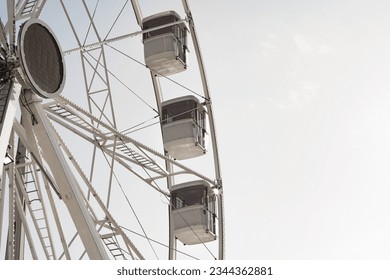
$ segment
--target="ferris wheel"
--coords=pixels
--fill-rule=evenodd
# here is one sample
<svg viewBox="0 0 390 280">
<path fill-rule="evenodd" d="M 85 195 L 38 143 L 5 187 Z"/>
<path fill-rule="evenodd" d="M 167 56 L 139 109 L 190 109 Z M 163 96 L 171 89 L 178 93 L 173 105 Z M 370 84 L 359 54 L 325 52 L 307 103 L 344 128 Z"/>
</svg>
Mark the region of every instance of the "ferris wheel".
<svg viewBox="0 0 390 280">
<path fill-rule="evenodd" d="M 84 1 L 7 0 L 3 5 L 0 32 L 0 159 L 3 163 L 0 186 L 0 259 L 202 259 L 223 259 L 225 253 L 223 192 L 219 156 L 211 98 L 193 17 L 187 0 L 178 1 L 178 5 L 155 11 L 150 8 L 148 1 Z"/>
</svg>

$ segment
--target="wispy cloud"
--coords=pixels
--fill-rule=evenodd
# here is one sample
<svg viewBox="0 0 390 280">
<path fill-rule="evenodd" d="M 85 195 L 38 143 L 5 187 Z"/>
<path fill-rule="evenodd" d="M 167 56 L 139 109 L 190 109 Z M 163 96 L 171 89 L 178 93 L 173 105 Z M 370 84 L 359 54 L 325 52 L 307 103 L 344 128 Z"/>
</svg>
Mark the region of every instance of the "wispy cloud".
<svg viewBox="0 0 390 280">
<path fill-rule="evenodd" d="M 337 54 L 337 52 L 332 46 L 315 42 L 315 41 L 301 34 L 297 34 L 295 35 L 294 36 L 294 41 L 297 48 L 299 52 L 303 55 L 326 55 Z"/>
<path fill-rule="evenodd" d="M 279 54 L 279 49 L 276 45 L 275 43 L 276 35 L 272 33 L 266 33 L 265 36 L 264 41 L 260 42 L 259 43 L 259 49 L 262 56 L 266 56 L 277 55 Z"/>
<path fill-rule="evenodd" d="M 264 43 L 260 43 L 261 51 L 262 55 L 265 56 L 269 56 L 273 54 L 279 54 L 279 52 L 278 48 L 274 45 L 268 42 L 262 42 Z"/>
<path fill-rule="evenodd" d="M 297 89 L 292 89 L 288 90 L 286 94 L 278 99 L 276 99 L 269 97 L 268 100 L 269 102 L 281 110 L 290 110 L 301 109 L 307 104 L 311 103 L 315 98 L 318 94 L 318 90 L 321 88 L 321 84 L 311 81 L 302 81 Z"/>
</svg>

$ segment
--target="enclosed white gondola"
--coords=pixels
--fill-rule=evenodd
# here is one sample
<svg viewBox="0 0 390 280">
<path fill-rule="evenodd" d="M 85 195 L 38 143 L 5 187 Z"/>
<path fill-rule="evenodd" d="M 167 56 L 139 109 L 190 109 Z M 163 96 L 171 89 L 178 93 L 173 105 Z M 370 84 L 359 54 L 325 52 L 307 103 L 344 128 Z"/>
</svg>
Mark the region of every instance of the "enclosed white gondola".
<svg viewBox="0 0 390 280">
<path fill-rule="evenodd" d="M 207 182 L 200 180 L 174 185 L 171 189 L 171 204 L 172 210 L 173 230 L 175 237 L 184 244 L 189 245 L 199 244 L 216 240 L 215 225 L 216 214 L 215 213 L 215 196 L 213 190 Z"/>
<path fill-rule="evenodd" d="M 162 130 L 164 147 L 168 154 L 174 158 L 180 160 L 187 159 L 203 155 L 206 151 L 205 145 L 206 141 L 206 111 L 204 107 L 195 96 L 190 95 L 176 98 L 161 103 L 162 115 Z"/>
<path fill-rule="evenodd" d="M 151 30 L 143 33 L 143 37 L 144 49 L 145 63 L 155 74 L 165 76 L 177 73 L 186 70 L 186 54 L 187 44 L 186 46 L 187 29 L 184 22 L 172 25 L 168 25 L 181 20 L 180 16 L 174 11 L 167 11 L 144 18 L 142 22 L 143 30 Z"/>
</svg>

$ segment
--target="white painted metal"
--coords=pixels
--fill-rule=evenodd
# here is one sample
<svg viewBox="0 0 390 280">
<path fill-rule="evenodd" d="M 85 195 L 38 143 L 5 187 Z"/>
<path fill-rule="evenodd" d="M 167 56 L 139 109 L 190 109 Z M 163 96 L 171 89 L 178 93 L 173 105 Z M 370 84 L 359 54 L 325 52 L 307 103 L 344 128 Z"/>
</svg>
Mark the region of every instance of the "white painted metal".
<svg viewBox="0 0 390 280">
<path fill-rule="evenodd" d="M 102 149 L 106 152 L 112 147 L 113 139 L 112 135 L 117 135 L 122 141 L 117 143 L 118 148 L 116 152 L 116 157 L 126 159 L 128 163 L 139 165 L 165 178 L 170 177 L 170 174 L 157 164 L 153 158 L 159 158 L 167 161 L 173 164 L 178 169 L 186 174 L 190 174 L 215 185 L 215 180 L 210 178 L 183 164 L 167 156 L 118 131 L 113 127 L 97 118 L 70 101 L 60 96 L 55 98 L 55 102 L 44 104 L 43 107 L 49 114 L 49 118 L 58 123 L 65 126 L 84 139 L 92 143 L 96 142 L 94 137 L 90 135 L 91 131 L 89 126 L 87 125 L 91 120 L 96 123 L 97 128 L 93 131 L 98 139 L 101 139 L 99 144 Z M 137 174 L 147 181 L 154 182 L 156 178 L 141 174 Z M 76 122 L 78 128 L 75 129 Z M 144 160 L 136 160 L 141 158 Z"/>
<path fill-rule="evenodd" d="M 25 237 L 24 239 L 25 233 L 25 229 L 22 222 L 23 218 L 18 211 L 16 214 L 15 233 L 16 231 L 15 238 L 16 242 L 15 251 L 15 259 L 23 259 L 25 254 L 26 242 Z M 15 165 L 14 172 L 20 172 L 25 175 L 25 165 L 24 167 L 26 157 L 25 156 L 25 149 L 20 145 L 20 141 L 18 141 L 18 144 L 13 146 L 10 150 L 12 155 L 14 155 L 15 150 L 17 151 L 16 156 L 14 161 Z M 15 183 L 16 193 L 21 193 L 24 188 L 16 179 Z M 11 134 L 10 143 L 15 143 L 15 138 L 16 140 L 15 134 Z M 26 202 L 24 198 L 21 198 L 21 202 L 23 206 L 26 206 Z"/>
<path fill-rule="evenodd" d="M 64 252 L 66 259 L 71 259 L 68 247 L 67 248 L 66 240 L 60 218 L 57 211 L 51 190 L 49 185 L 50 183 L 53 188 L 58 189 L 54 185 L 54 178 L 52 178 L 50 174 L 47 173 L 44 167 L 40 152 L 36 141 L 29 142 L 26 135 L 25 130 L 21 124 L 15 119 L 14 122 L 14 129 L 20 140 L 28 152 L 29 152 L 32 159 L 32 165 L 38 165 L 40 171 L 44 176 L 42 177 L 45 187 L 45 191 L 49 201 L 51 210 L 54 218 L 56 229 L 58 233 L 61 245 L 61 247 Z M 26 108 L 22 107 L 22 114 L 26 116 L 27 114 Z"/>
<path fill-rule="evenodd" d="M 58 134 L 56 132 L 56 137 L 59 144 L 61 146 L 65 153 L 72 162 L 74 166 L 81 176 L 84 182 L 101 208 L 105 215 L 105 221 L 98 221 L 95 214 L 94 216 L 95 220 L 95 224 L 100 224 L 105 227 L 108 227 L 113 231 L 109 234 L 101 235 L 101 238 L 104 239 L 108 236 L 116 235 L 121 237 L 126 245 L 128 251 L 133 258 L 134 259 L 144 259 L 141 253 L 126 235 L 108 209 L 101 198 L 99 196 L 86 176 L 70 151 Z M 92 208 L 89 210 L 93 212 Z M 84 198 L 85 202 L 86 200 L 85 196 Z"/>
<path fill-rule="evenodd" d="M 21 92 L 21 85 L 11 80 L 6 84 L 4 88 L 1 89 L 1 92 L 5 91 L 8 96 L 7 104 L 4 109 L 4 112 L 0 112 L 3 116 L 0 125 L 0 135 L 1 133 L 0 142 L 0 164 L 4 163 L 4 160 L 7 150 L 9 144 L 9 140 L 11 135 L 13 120 L 16 114 L 17 109 L 19 106 L 19 96 Z"/>
<path fill-rule="evenodd" d="M 10 48 L 11 54 L 13 54 L 15 50 L 14 48 L 15 40 L 15 4 L 13 0 L 7 0 L 7 5 L 8 21 L 6 26 L 6 30 L 8 37 L 9 41 L 8 41 Z"/>
<path fill-rule="evenodd" d="M 172 260 L 177 258 L 177 253 L 176 255 L 177 249 L 176 238 L 174 234 L 173 222 L 172 209 L 170 205 L 168 205 L 168 224 L 169 222 L 168 231 L 169 229 L 168 236 L 168 259 Z M 161 86 L 156 74 L 151 71 L 150 73 L 155 94 L 156 102 L 158 106 L 158 110 L 160 118 L 159 119 L 162 124 L 162 111 L 161 104 L 163 99 Z M 173 163 L 165 159 L 165 163 L 166 169 L 168 174 L 175 174 L 174 171 Z M 175 184 L 174 175 L 166 178 L 167 185 L 168 190 Z M 168 158 L 169 157 L 166 151 L 164 149 L 164 156 Z"/>
<path fill-rule="evenodd" d="M 157 27 L 146 29 L 119 36 L 102 40 L 101 41 L 88 44 L 84 45 L 64 51 L 63 54 L 66 55 L 71 54 L 75 52 L 84 51 L 94 49 L 97 47 L 105 45 L 123 40 L 138 36 L 148 32 L 154 31 L 163 28 L 187 22 L 187 19 L 183 19 L 176 22 L 172 23 L 165 24 Z"/>
<path fill-rule="evenodd" d="M 14 189 L 14 180 L 12 175 L 10 178 L 9 176 L 8 191 L 8 230 L 7 241 L 6 246 L 7 244 L 5 255 L 5 259 L 9 260 L 13 260 L 14 258 L 15 240 L 15 236 L 14 229 L 13 225 L 15 221 L 15 214 L 16 210 Z M 9 168 L 6 172 L 8 173 Z"/>
<path fill-rule="evenodd" d="M 217 143 L 213 113 L 209 89 L 202 57 L 200 50 L 193 19 L 187 0 L 181 0 L 187 17 L 186 19 L 189 23 L 189 27 L 196 55 L 203 86 L 204 97 L 209 119 L 210 132 L 212 144 L 211 148 L 214 156 L 215 178 L 212 184 L 218 191 L 218 211 L 219 215 L 218 224 L 218 258 L 223 260 L 225 256 L 224 241 L 224 218 L 223 195 L 222 182 L 219 159 L 219 155 Z M 158 107 L 160 108 L 160 117 L 161 115 L 161 103 L 163 100 L 161 88 L 156 87 L 156 82 L 158 73 L 151 72 Z M 176 242 L 173 237 L 172 216 L 170 212 L 170 240 L 169 245 L 171 249 L 169 256 L 170 259 L 175 259 L 176 257 L 172 248 L 176 248 Z M 169 187 L 173 185 L 168 182 Z M 138 11 L 134 9 L 136 15 Z M 134 2 L 138 2 L 137 0 L 133 0 Z M 170 162 L 169 158 L 166 162 Z M 140 23 L 140 27 L 143 28 L 143 27 Z M 175 173 L 172 168 L 173 173 Z"/>
<path fill-rule="evenodd" d="M 48 222 L 46 209 L 42 195 L 41 187 L 36 175 L 36 170 L 33 163 L 25 165 L 19 166 L 15 166 L 15 173 L 16 181 L 22 187 L 18 191 L 20 197 L 24 199 L 26 207 L 29 211 L 36 231 L 47 259 L 56 259 L 50 227 Z M 20 168 L 26 166 L 28 171 L 21 175 Z M 25 215 L 23 212 L 23 219 Z"/>
<path fill-rule="evenodd" d="M 26 231 L 26 238 L 28 242 L 30 249 L 30 251 L 34 260 L 37 260 L 38 258 L 35 248 L 35 245 L 30 232 L 28 224 L 26 218 L 24 209 L 20 200 L 20 197 L 22 197 L 18 192 L 17 188 L 13 188 L 14 193 L 15 191 L 14 198 L 14 202 L 22 222 L 24 230 Z M 10 171 L 10 177 L 13 175 Z"/>
<path fill-rule="evenodd" d="M 0 46 L 4 48 L 6 50 L 8 50 L 8 43 L 6 37 L 6 33 L 5 28 L 3 23 L 0 18 Z"/>
<path fill-rule="evenodd" d="M 203 89 L 206 101 L 206 105 L 209 118 L 210 133 L 211 137 L 212 144 L 214 157 L 214 162 L 216 178 L 217 183 L 215 187 L 218 189 L 219 194 L 218 212 L 219 220 L 218 218 L 219 224 L 218 228 L 219 230 L 218 238 L 219 236 L 219 259 L 224 259 L 225 255 L 224 228 L 224 219 L 223 190 L 221 173 L 219 153 L 217 141 L 216 129 L 212 105 L 209 88 L 204 65 L 203 58 L 201 53 L 196 31 L 193 17 L 187 0 L 182 0 L 183 6 L 189 20 L 189 26 L 190 32 L 195 49 L 196 54 L 200 73 L 202 79 Z"/>
<path fill-rule="evenodd" d="M 17 2 L 15 10 L 16 10 L 16 14 L 15 18 L 18 20 L 26 19 L 35 18 L 39 17 L 40 14 L 47 1 L 45 0 L 22 0 L 24 1 L 19 1 Z"/>
<path fill-rule="evenodd" d="M 78 182 L 74 177 L 55 139 L 52 128 L 40 106 L 40 100 L 32 95 L 31 100 L 30 107 L 32 111 L 37 119 L 38 123 L 33 126 L 26 130 L 27 138 L 29 141 L 33 141 L 34 134 L 37 139 L 45 158 L 48 162 L 51 170 L 55 177 L 63 200 L 71 214 L 74 223 L 90 258 L 93 259 L 107 259 L 108 257 L 97 233 L 95 226 L 79 192 Z"/>
<path fill-rule="evenodd" d="M 8 20 L 6 24 L 4 29 L 5 29 L 9 39 L 8 43 L 10 47 L 11 55 L 15 52 L 14 46 L 15 42 L 15 25 L 17 21 L 30 19 L 31 18 L 38 18 L 42 10 L 45 5 L 47 0 L 20 0 L 15 4 L 15 0 L 7 0 Z"/>
<path fill-rule="evenodd" d="M 3 218 L 5 213 L 4 210 L 4 206 L 6 191 L 6 180 L 3 178 L 6 178 L 6 171 L 4 166 L 3 165 L 2 172 L 2 179 L 0 183 L 0 225 L 0 250 L 1 250 L 3 245 L 5 244 L 2 239 L 3 227 Z"/>
<path fill-rule="evenodd" d="M 196 54 L 200 73 L 202 80 L 203 88 L 206 101 L 206 105 L 209 117 L 210 132 L 211 136 L 214 156 L 215 171 L 218 185 L 216 186 L 222 190 L 222 183 L 220 163 L 218 147 L 217 142 L 216 130 L 212 105 L 210 93 L 207 79 L 203 60 L 201 52 L 193 18 L 189 5 L 187 0 L 182 0 L 185 11 L 189 20 L 189 24 L 190 32 L 195 49 Z"/>
<path fill-rule="evenodd" d="M 78 43 L 80 53 L 82 60 L 84 78 L 85 82 L 85 86 L 88 98 L 89 109 L 90 113 L 98 116 L 100 120 L 103 119 L 111 124 L 115 127 L 116 125 L 114 110 L 112 102 L 110 83 L 108 78 L 107 65 L 103 44 L 96 43 L 97 49 L 83 49 L 80 37 L 74 25 L 63 0 L 61 0 L 62 7 L 67 17 L 69 24 Z M 92 15 L 88 8 L 87 4 L 83 0 L 83 5 L 91 25 L 94 32 L 94 36 L 98 39 L 98 42 L 103 42 L 97 28 Z M 100 86 L 98 89 L 92 89 L 100 77 L 103 81 L 104 86 Z M 106 96 L 102 105 L 98 100 L 97 95 L 101 95 Z M 86 69 L 94 71 L 92 77 L 88 78 L 86 74 Z M 97 71 L 98 67 L 102 67 L 104 70 L 104 76 L 101 76 Z"/>
<path fill-rule="evenodd" d="M 143 19 L 141 10 L 139 4 L 137 0 L 131 0 L 132 5 L 137 21 L 138 25 L 142 27 L 142 19 Z"/>
</svg>

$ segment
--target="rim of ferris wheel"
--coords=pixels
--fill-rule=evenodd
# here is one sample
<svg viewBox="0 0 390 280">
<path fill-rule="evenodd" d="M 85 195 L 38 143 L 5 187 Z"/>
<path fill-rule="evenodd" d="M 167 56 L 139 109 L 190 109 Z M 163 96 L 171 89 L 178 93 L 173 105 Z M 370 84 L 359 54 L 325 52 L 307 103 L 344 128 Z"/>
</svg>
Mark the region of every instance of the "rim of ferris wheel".
<svg viewBox="0 0 390 280">
<path fill-rule="evenodd" d="M 52 98 L 61 94 L 65 84 L 65 62 L 59 42 L 53 32 L 47 24 L 41 20 L 37 19 L 33 19 L 26 22 L 21 26 L 18 37 L 18 51 L 20 63 L 27 83 L 35 93 L 44 98 Z"/>
</svg>

